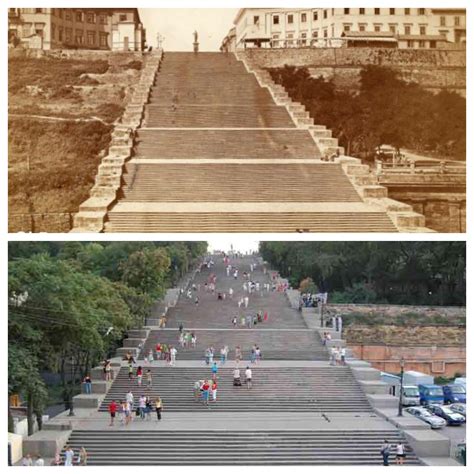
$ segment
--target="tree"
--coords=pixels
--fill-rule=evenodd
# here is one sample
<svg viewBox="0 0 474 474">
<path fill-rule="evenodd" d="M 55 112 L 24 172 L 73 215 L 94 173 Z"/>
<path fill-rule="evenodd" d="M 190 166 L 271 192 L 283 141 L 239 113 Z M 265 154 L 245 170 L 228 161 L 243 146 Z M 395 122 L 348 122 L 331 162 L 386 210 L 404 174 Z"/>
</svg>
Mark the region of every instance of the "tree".
<svg viewBox="0 0 474 474">
<path fill-rule="evenodd" d="M 164 285 L 171 262 L 166 250 L 162 248 L 156 249 L 146 249 L 140 250 L 131 254 L 127 261 L 123 262 L 120 267 L 122 271 L 122 281 L 129 286 L 143 293 L 149 294 L 152 298 L 157 299 L 161 297 L 164 293 Z"/>
</svg>

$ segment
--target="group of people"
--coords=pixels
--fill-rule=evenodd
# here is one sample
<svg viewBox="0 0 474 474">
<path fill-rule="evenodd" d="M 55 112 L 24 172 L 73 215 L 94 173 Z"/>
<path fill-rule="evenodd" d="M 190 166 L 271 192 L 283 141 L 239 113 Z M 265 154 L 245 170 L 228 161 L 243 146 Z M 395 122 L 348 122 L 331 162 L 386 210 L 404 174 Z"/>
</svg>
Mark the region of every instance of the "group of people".
<svg viewBox="0 0 474 474">
<path fill-rule="evenodd" d="M 85 447 L 81 447 L 76 458 L 76 454 L 71 446 L 66 445 L 64 449 L 64 457 L 62 456 L 60 451 L 57 451 L 50 465 L 53 466 L 87 466 L 88 454 Z M 45 466 L 45 462 L 43 458 L 40 454 L 36 454 L 33 456 L 29 454 L 25 454 L 21 460 L 21 465 L 26 467 L 35 466 Z"/>
<path fill-rule="evenodd" d="M 256 311 L 258 312 L 252 315 L 246 315 L 234 316 L 231 321 L 234 328 L 238 327 L 239 321 L 241 327 L 246 327 L 250 329 L 255 326 L 259 323 L 268 322 L 269 318 L 267 311 L 263 312 L 264 311 Z"/>
<path fill-rule="evenodd" d="M 381 453 L 383 460 L 383 466 L 389 466 L 389 458 L 393 448 L 395 448 L 396 464 L 399 465 L 403 465 L 406 457 L 405 447 L 401 441 L 400 441 L 395 445 L 390 444 L 387 439 L 382 443 L 380 455 Z"/>
<path fill-rule="evenodd" d="M 175 365 L 176 357 L 178 352 L 175 346 L 168 344 L 162 344 L 158 342 L 155 347 L 156 350 L 150 349 L 148 353 L 144 358 L 145 362 L 151 363 L 155 360 L 163 360 L 168 363 L 172 366 Z M 182 347 L 184 347 L 185 341 L 184 335 L 180 335 L 180 339 L 179 341 Z M 188 340 L 188 336 L 186 334 L 186 345 Z M 189 340 L 192 341 L 192 336 L 190 336 Z M 192 342 L 189 343 L 192 344 Z"/>
<path fill-rule="evenodd" d="M 242 386 L 242 384 L 240 370 L 237 366 L 233 372 L 233 386 L 238 386 L 238 387 Z M 245 372 L 245 378 L 247 389 L 251 389 L 252 387 L 252 371 L 249 366 L 247 366 Z"/>
<path fill-rule="evenodd" d="M 133 415 L 139 416 L 143 420 L 151 420 L 151 413 L 155 410 L 157 417 L 157 421 L 161 421 L 161 415 L 163 408 L 163 403 L 160 397 L 158 395 L 153 401 L 151 397 L 142 394 L 139 399 L 136 408 L 135 405 L 135 397 L 130 389 L 125 399 L 117 403 L 114 399 L 108 406 L 108 410 L 110 415 L 110 426 L 114 426 L 117 413 L 119 414 L 119 420 L 122 425 L 128 426 L 133 420 Z"/>
<path fill-rule="evenodd" d="M 217 382 L 216 371 L 212 380 L 200 380 L 195 382 L 194 387 L 194 398 L 196 402 L 202 401 L 201 402 L 208 406 L 210 401 L 215 402 L 217 401 Z"/>
<path fill-rule="evenodd" d="M 330 351 L 330 365 L 335 366 L 341 365 L 345 365 L 346 351 L 346 350 L 343 346 L 342 348 L 338 346 L 339 347 L 332 347 Z"/>
</svg>

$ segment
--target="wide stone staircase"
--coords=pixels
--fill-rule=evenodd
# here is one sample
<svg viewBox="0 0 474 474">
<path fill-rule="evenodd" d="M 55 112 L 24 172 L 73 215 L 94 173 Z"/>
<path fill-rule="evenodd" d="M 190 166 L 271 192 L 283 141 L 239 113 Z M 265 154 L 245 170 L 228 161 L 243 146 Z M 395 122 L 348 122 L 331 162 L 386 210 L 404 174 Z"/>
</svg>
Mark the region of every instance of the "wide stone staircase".
<svg viewBox="0 0 474 474">
<path fill-rule="evenodd" d="M 360 431 L 268 431 L 167 431 L 160 430 L 118 431 L 101 430 L 103 431 L 75 430 L 70 438 L 69 444 L 76 452 L 83 446 L 87 448 L 90 466 L 157 465 L 333 465 L 380 465 L 380 452 L 381 440 L 387 439 L 390 443 L 395 444 L 399 441 L 407 442 L 396 430 Z M 418 460 L 408 446 L 406 465 L 420 465 Z"/>
<path fill-rule="evenodd" d="M 236 346 L 241 346 L 243 359 L 249 361 L 252 347 L 255 343 L 262 351 L 262 360 L 328 360 L 327 350 L 322 346 L 316 333 L 308 330 L 274 330 L 270 329 L 224 330 L 198 330 L 192 330 L 198 340 L 195 348 L 189 347 L 183 348 L 178 345 L 178 330 L 152 330 L 139 357 L 143 359 L 150 351 L 155 349 L 157 343 L 171 345 L 177 347 L 179 360 L 204 360 L 204 352 L 207 347 L 213 346 L 216 351 L 216 359 L 219 359 L 219 349 L 227 345 L 230 350 L 228 358 L 234 361 L 234 350 Z"/>
<path fill-rule="evenodd" d="M 347 367 L 252 367 L 253 388 L 249 391 L 245 386 L 233 387 L 233 364 L 219 368 L 217 402 L 210 404 L 212 411 L 239 412 L 253 411 L 266 412 L 276 412 L 282 410 L 289 412 L 319 412 L 323 413 L 338 412 L 372 412 L 364 393 Z M 196 381 L 211 378 L 211 369 L 203 364 L 203 367 L 151 367 L 153 378 L 153 386 L 149 390 L 144 386 L 138 387 L 136 380 L 128 380 L 128 369 L 124 367 L 120 370 L 100 408 L 101 411 L 106 411 L 109 403 L 113 400 L 124 400 L 126 393 L 130 390 L 135 394 L 135 404 L 141 394 L 149 395 L 153 399 L 158 395 L 163 399 L 167 412 L 176 411 L 196 411 L 209 410 L 205 405 L 194 400 L 193 386 Z M 244 382 L 245 364 L 241 364 L 241 377 Z"/>
<path fill-rule="evenodd" d="M 276 104 L 268 88 L 260 86 L 255 76 L 232 54 L 212 53 L 165 53 L 139 129 L 136 134 L 133 155 L 124 166 L 118 200 L 107 212 L 104 228 L 106 232 L 367 232 L 395 232 L 397 228 L 385 210 L 363 201 L 340 164 L 320 162 L 321 152 L 315 140 L 316 135 L 331 133 L 298 125 L 284 106 Z"/>
<path fill-rule="evenodd" d="M 127 363 L 123 362 L 90 419 L 81 419 L 67 442 L 77 452 L 82 445 L 87 449 L 90 465 L 377 465 L 381 465 L 380 446 L 385 439 L 394 445 L 401 440 L 406 448 L 408 466 L 421 464 L 401 433 L 374 413 L 363 385 L 354 376 L 350 366 L 329 366 L 327 352 L 314 329 L 309 329 L 301 313 L 291 308 L 287 296 L 277 288 L 283 282 L 274 272 L 268 271 L 257 256 L 231 259 L 231 264 L 240 271 L 237 279 L 226 275 L 224 261 L 218 256 L 213 256 L 214 265 L 209 268 L 203 266 L 184 290 L 176 305 L 168 310 L 168 328 L 162 329 L 155 326 L 160 314 L 153 314 L 147 321 L 147 329 L 130 332 L 130 347 L 146 338 L 143 349 L 134 368 L 141 365 L 152 373 L 152 387 L 146 387 L 146 376 L 139 387 L 135 377 L 129 379 Z M 134 395 L 136 409 L 140 395 L 162 398 L 164 407 L 162 420 L 158 423 L 153 413 L 150 420 L 135 419 L 129 426 L 116 425 L 107 429 L 109 402 L 124 400 L 130 390 Z M 204 350 L 209 344 L 215 347 L 217 360 L 221 346 L 228 345 L 230 350 L 228 361 L 219 365 L 217 376 L 217 401 L 210 401 L 207 406 L 200 400 L 195 400 L 194 385 L 196 381 L 211 378 L 211 368 L 203 360 Z M 158 343 L 176 344 L 178 351 L 176 366 L 171 367 L 163 361 L 144 362 L 143 356 Z M 267 311 L 269 319 L 250 329 L 234 328 L 230 316 L 252 314 L 256 311 Z M 237 302 L 245 293 L 243 273 L 249 271 L 250 263 L 258 265 L 250 275 L 252 281 L 260 283 L 260 290 L 249 294 L 249 307 L 238 309 Z M 264 360 L 252 365 L 252 389 L 246 389 L 244 373 L 252 344 L 260 345 Z M 177 344 L 179 323 L 197 336 L 197 348 L 182 348 Z M 234 354 L 235 344 L 242 347 L 244 359 L 239 365 L 243 384 L 239 387 L 233 386 Z M 204 290 L 213 275 L 217 276 L 216 293 Z M 217 299 L 217 292 L 227 292 L 231 286 L 234 290 L 233 298 Z M 274 291 L 266 291 L 262 285 L 269 282 L 276 287 Z M 197 306 L 193 300 L 197 294 L 200 300 Z M 185 294 L 191 289 L 191 299 Z"/>
</svg>

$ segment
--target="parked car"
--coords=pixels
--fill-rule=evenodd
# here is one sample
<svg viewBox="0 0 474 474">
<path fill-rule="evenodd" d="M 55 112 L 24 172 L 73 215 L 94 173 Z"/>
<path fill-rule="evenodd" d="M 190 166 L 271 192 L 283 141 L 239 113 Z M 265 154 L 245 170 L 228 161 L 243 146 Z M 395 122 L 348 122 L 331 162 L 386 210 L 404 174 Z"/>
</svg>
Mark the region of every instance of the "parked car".
<svg viewBox="0 0 474 474">
<path fill-rule="evenodd" d="M 444 394 L 441 386 L 436 385 L 432 384 L 419 384 L 420 399 L 420 403 L 424 406 L 430 404 L 439 404 L 444 405 Z"/>
<path fill-rule="evenodd" d="M 438 416 L 434 415 L 428 410 L 422 407 L 410 407 L 406 408 L 406 412 L 412 415 L 430 425 L 432 429 L 438 429 L 446 426 L 447 424 L 446 420 Z"/>
<path fill-rule="evenodd" d="M 432 414 L 442 418 L 446 420 L 448 425 L 461 425 L 466 422 L 466 418 L 460 414 L 455 412 L 451 410 L 449 406 L 445 406 L 434 404 L 432 405 L 428 405 L 427 408 Z"/>
<path fill-rule="evenodd" d="M 462 403 L 454 403 L 450 405 L 451 410 L 455 412 L 460 414 L 466 418 L 466 404 Z"/>
<path fill-rule="evenodd" d="M 466 403 L 466 388 L 459 384 L 450 384 L 442 387 L 444 395 L 444 401 L 446 404 L 457 403 Z"/>
</svg>

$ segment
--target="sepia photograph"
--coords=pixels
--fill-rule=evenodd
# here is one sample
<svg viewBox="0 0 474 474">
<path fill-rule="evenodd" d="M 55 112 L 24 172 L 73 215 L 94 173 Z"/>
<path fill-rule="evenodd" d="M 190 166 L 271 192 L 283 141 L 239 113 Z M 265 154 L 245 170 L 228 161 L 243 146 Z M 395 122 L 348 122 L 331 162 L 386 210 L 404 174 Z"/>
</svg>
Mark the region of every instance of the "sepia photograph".
<svg viewBox="0 0 474 474">
<path fill-rule="evenodd" d="M 362 232 L 465 233 L 466 225 L 466 10 L 461 8 L 246 8 L 236 9 L 64 8 L 8 8 L 8 99 L 9 233 L 194 232 Z"/>
<path fill-rule="evenodd" d="M 324 466 L 458 466 L 466 463 L 466 266 L 464 242 L 411 242 L 365 241 L 281 242 L 211 237 L 208 242 L 132 242 L 18 241 L 9 243 L 8 306 L 9 463 L 24 466 L 144 466 L 275 465 Z"/>
</svg>

